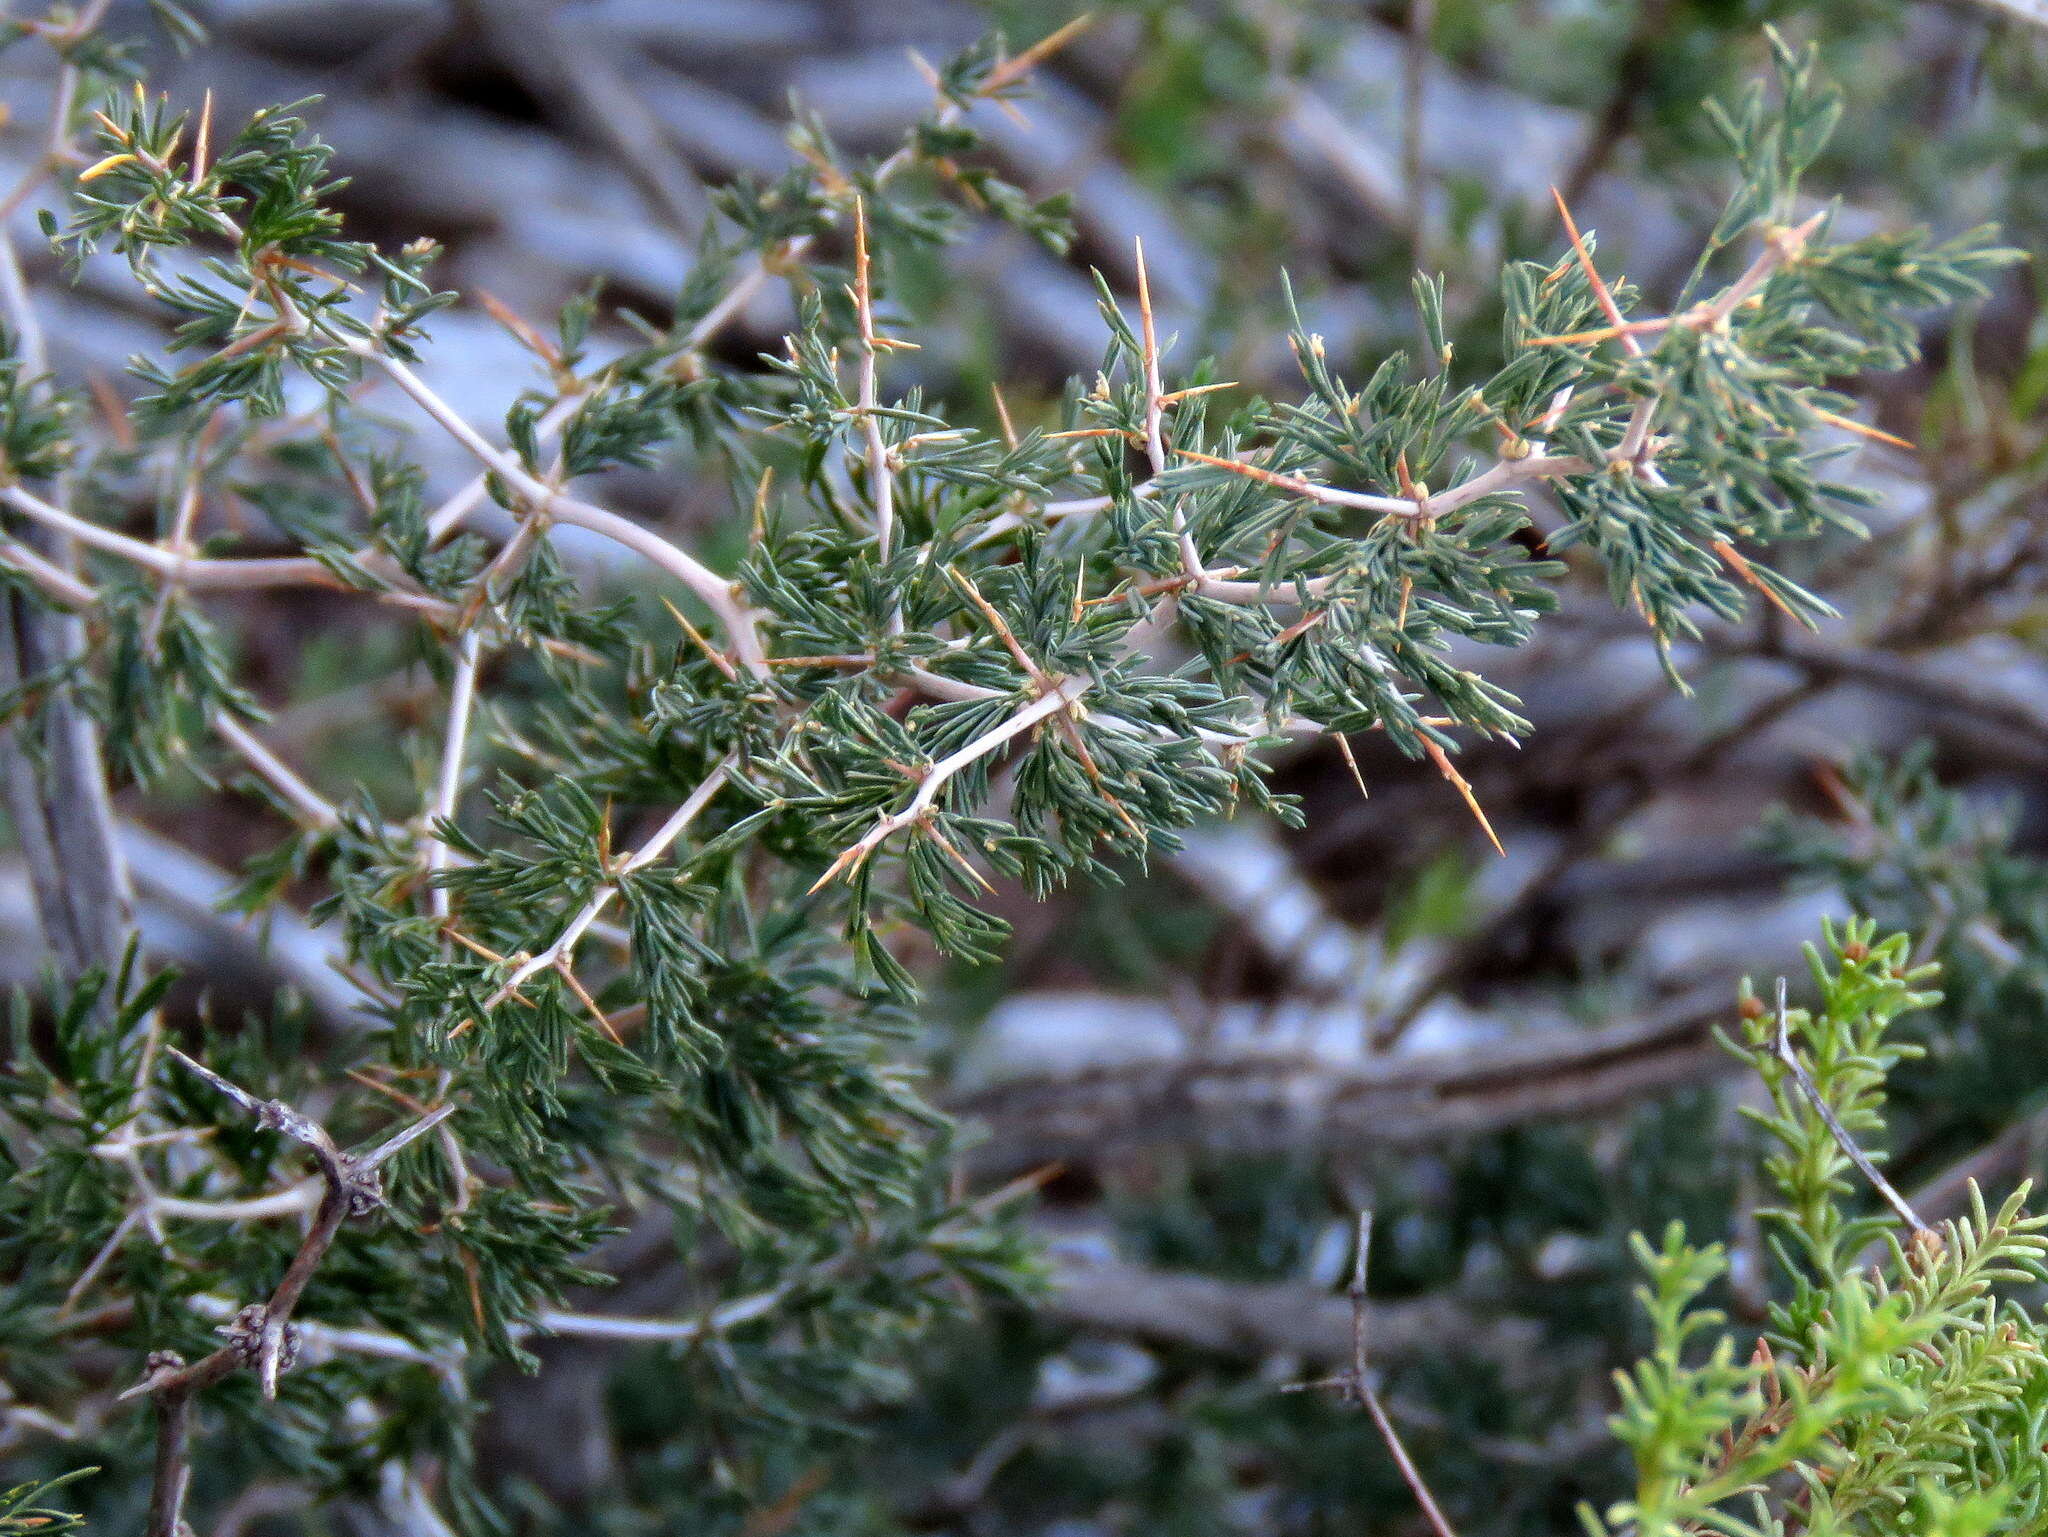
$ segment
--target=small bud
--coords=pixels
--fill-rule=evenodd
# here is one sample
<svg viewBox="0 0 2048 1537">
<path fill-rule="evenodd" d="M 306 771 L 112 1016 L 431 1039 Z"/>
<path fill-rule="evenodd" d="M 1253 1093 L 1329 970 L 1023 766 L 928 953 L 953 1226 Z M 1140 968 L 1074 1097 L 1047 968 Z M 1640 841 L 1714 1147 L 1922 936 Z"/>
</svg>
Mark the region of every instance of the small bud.
<svg viewBox="0 0 2048 1537">
<path fill-rule="evenodd" d="M 380 1175 L 375 1168 L 360 1170 L 350 1169 L 347 1185 L 348 1212 L 351 1217 L 361 1218 L 369 1215 L 383 1205 L 383 1193 Z"/>
<path fill-rule="evenodd" d="M 1945 1242 L 1939 1233 L 1929 1228 L 1921 1228 L 1912 1234 L 1907 1247 L 1907 1259 L 1913 1269 L 1923 1274 L 1932 1269 L 1945 1251 Z"/>
<path fill-rule="evenodd" d="M 253 1361 L 259 1348 L 267 1313 L 264 1304 L 254 1303 L 242 1307 L 229 1322 L 218 1327 L 215 1331 L 248 1360 Z"/>
<path fill-rule="evenodd" d="M 145 1359 L 144 1372 L 141 1380 L 118 1395 L 118 1401 L 131 1400 L 154 1392 L 170 1377 L 186 1365 L 185 1359 L 177 1350 L 157 1349 L 149 1352 Z"/>
<path fill-rule="evenodd" d="M 1852 942 L 1842 948 L 1842 955 L 1845 960 L 1854 963 L 1860 963 L 1867 959 L 1870 953 L 1868 947 L 1860 942 Z"/>
<path fill-rule="evenodd" d="M 1740 1016 L 1746 1020 L 1756 1020 L 1764 1017 L 1766 1010 L 1762 1000 L 1753 995 L 1748 995 L 1741 999 L 1738 1007 Z"/>
</svg>

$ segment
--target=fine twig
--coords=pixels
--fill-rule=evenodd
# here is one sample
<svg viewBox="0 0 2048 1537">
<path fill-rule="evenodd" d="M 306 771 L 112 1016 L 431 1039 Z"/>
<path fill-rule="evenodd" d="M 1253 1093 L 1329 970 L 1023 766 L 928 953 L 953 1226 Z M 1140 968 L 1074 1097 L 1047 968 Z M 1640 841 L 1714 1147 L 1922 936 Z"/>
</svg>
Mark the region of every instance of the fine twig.
<svg viewBox="0 0 2048 1537">
<path fill-rule="evenodd" d="M 1775 1054 L 1794 1079 L 1803 1097 L 1827 1127 L 1839 1147 L 1904 1224 L 1915 1235 L 1932 1231 L 1902 1194 L 1893 1186 L 1856 1142 L 1820 1092 L 1805 1065 L 1793 1048 L 1790 1035 L 1787 980 L 1781 976 L 1776 983 Z"/>
<path fill-rule="evenodd" d="M 1403 1479 L 1436 1537 L 1457 1537 L 1391 1421 L 1371 1379 L 1368 1354 L 1368 1308 L 1366 1280 L 1373 1216 L 1369 1209 L 1358 1212 L 1354 1264 L 1348 1292 L 1352 1313 L 1352 1356 L 1349 1368 L 1339 1375 L 1316 1382 L 1293 1385 L 1293 1391 L 1330 1387 L 1366 1409 Z"/>
</svg>

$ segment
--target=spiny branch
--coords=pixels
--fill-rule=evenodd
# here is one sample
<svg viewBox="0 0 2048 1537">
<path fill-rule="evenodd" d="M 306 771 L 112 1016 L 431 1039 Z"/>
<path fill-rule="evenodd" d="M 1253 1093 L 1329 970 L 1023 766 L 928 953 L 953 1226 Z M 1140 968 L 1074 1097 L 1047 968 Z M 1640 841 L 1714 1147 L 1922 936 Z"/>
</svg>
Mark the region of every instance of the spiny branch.
<svg viewBox="0 0 2048 1537">
<path fill-rule="evenodd" d="M 813 236 L 801 235 L 782 241 L 770 251 L 752 255 L 724 293 L 685 334 L 682 350 L 686 353 L 701 351 L 745 306 L 771 277 L 799 263 L 815 245 Z M 996 98 L 1014 87 L 1093 22 L 1093 13 L 1083 13 L 993 69 L 981 88 L 984 98 Z M 915 147 L 905 144 L 877 165 L 867 180 L 870 187 L 878 191 L 917 160 Z M 947 100 L 935 117 L 941 129 L 955 126 L 963 114 L 958 103 Z"/>
<path fill-rule="evenodd" d="M 870 491 L 874 509 L 877 565 L 886 567 L 893 552 L 895 535 L 894 466 L 882 431 L 879 397 L 879 356 L 884 348 L 905 345 L 880 338 L 875 324 L 867 221 L 864 200 L 854 198 L 856 273 L 854 292 L 861 345 L 859 364 L 857 409 L 864 438 Z M 900 605 L 892 608 L 887 625 L 891 634 L 901 634 L 903 624 Z"/>
<path fill-rule="evenodd" d="M 347 342 L 349 350 L 380 369 L 439 426 L 495 473 L 528 504 L 529 513 L 542 512 L 622 544 L 683 583 L 721 621 L 737 654 L 739 665 L 753 676 L 766 678 L 767 666 L 755 616 L 737 600 L 732 585 L 675 544 L 623 516 L 565 494 L 533 477 L 513 455 L 492 445 L 401 360 L 358 338 Z"/>
<path fill-rule="evenodd" d="M 189 1365 L 174 1351 L 151 1352 L 143 1380 L 120 1396 L 125 1399 L 148 1395 L 157 1406 L 158 1422 L 154 1482 L 148 1526 L 149 1537 L 179 1537 L 184 1528 L 182 1512 L 188 1483 L 192 1405 L 196 1395 L 244 1367 L 256 1371 L 265 1398 L 275 1398 L 278 1378 L 293 1362 L 299 1349 L 291 1315 L 344 1223 L 350 1216 L 366 1216 L 384 1203 L 379 1168 L 395 1154 L 445 1121 L 457 1107 L 444 1103 L 366 1153 L 354 1154 L 341 1150 L 324 1128 L 282 1101 L 260 1099 L 173 1047 L 166 1053 L 250 1115 L 260 1126 L 279 1131 L 311 1149 L 326 1188 L 313 1219 L 284 1275 L 266 1301 L 245 1306 L 220 1330 L 227 1343 Z"/>
<path fill-rule="evenodd" d="M 879 820 L 862 838 L 839 855 L 809 889 L 815 893 L 849 870 L 856 869 L 893 833 L 925 821 L 935 809 L 938 796 L 952 777 L 1029 729 L 1070 706 L 1087 692 L 1094 680 L 1083 677 L 1067 677 L 1018 712 L 926 769 L 914 795 L 903 809 Z"/>
<path fill-rule="evenodd" d="M 497 991 L 487 1000 L 486 1007 L 495 1007 L 515 995 L 526 982 L 544 970 L 566 967 L 580 938 L 590 929 L 617 894 L 620 884 L 615 880 L 600 885 L 552 943 L 541 952 L 520 961 Z M 645 843 L 616 866 L 619 878 L 634 873 L 659 859 L 711 802 L 737 766 L 738 754 L 728 754 Z"/>
</svg>

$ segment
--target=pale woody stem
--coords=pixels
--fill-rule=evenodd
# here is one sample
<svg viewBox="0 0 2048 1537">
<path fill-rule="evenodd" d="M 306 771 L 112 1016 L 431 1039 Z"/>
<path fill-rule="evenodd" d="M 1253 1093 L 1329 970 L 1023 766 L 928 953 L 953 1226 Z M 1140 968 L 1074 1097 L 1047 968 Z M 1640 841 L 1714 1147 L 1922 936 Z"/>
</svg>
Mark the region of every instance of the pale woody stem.
<svg viewBox="0 0 2048 1537">
<path fill-rule="evenodd" d="M 920 821 L 933 811 L 940 791 L 954 776 L 1032 727 L 1071 706 L 1093 686 L 1093 678 L 1077 676 L 1064 679 L 1026 707 L 926 769 L 910 802 L 900 811 L 878 821 L 863 837 L 838 857 L 811 889 L 818 890 L 847 868 L 857 866 L 893 833 Z"/>
<path fill-rule="evenodd" d="M 211 720 L 216 732 L 235 749 L 267 784 L 318 828 L 329 829 L 339 825 L 340 815 L 336 808 L 271 751 L 227 711 L 215 711 Z"/>
<path fill-rule="evenodd" d="M 1437 517 L 1490 495 L 1533 481 L 1590 473 L 1595 467 L 1578 456 L 1556 456 L 1543 453 L 1539 445 L 1531 445 L 1531 452 L 1522 458 L 1501 460 L 1472 479 L 1428 498 L 1427 513 Z M 1292 602 L 1300 595 L 1319 597 L 1342 579 L 1336 575 L 1317 576 L 1302 582 L 1262 582 L 1230 579 L 1205 573 L 1192 589 L 1208 597 L 1237 603 Z M 1397 516 L 1414 516 L 1424 510 L 1419 503 L 1402 500 Z M 1298 482 L 1302 494 L 1314 496 L 1333 489 L 1313 486 Z"/>
<path fill-rule="evenodd" d="M 767 281 L 776 267 L 800 260 L 814 245 L 813 237 L 804 234 L 781 243 L 774 257 L 753 256 L 725 292 L 685 335 L 683 351 L 699 351 L 734 318 Z M 879 189 L 912 160 L 908 146 L 897 150 L 878 166 L 870 182 Z M 948 103 L 937 118 L 941 126 L 951 126 L 962 116 L 956 104 Z"/>
<path fill-rule="evenodd" d="M 480 653 L 478 633 L 472 626 L 458 638 L 444 747 L 426 831 L 426 866 L 430 882 L 430 906 L 435 919 L 446 921 L 450 913 L 450 892 L 445 886 L 432 883 L 432 878 L 446 868 L 452 850 L 435 829 L 435 823 L 453 820 L 459 797 L 470 722 L 473 710 Z"/>
<path fill-rule="evenodd" d="M 587 932 L 618 893 L 619 887 L 616 881 L 601 884 L 547 949 L 520 962 L 487 1004 L 494 1007 L 514 994 L 525 982 L 546 969 L 566 963 L 583 934 Z M 649 839 L 617 866 L 619 876 L 635 873 L 660 857 L 704 810 L 726 782 L 737 763 L 737 755 L 727 755 Z"/>
<path fill-rule="evenodd" d="M 871 495 L 873 500 L 878 564 L 886 566 L 893 552 L 895 528 L 893 472 L 879 414 L 879 343 L 874 320 L 870 260 L 864 203 L 855 198 L 856 255 L 855 297 L 861 334 L 857 405 L 862 423 Z M 888 622 L 889 634 L 902 634 L 903 624 L 900 608 L 892 607 Z"/>
<path fill-rule="evenodd" d="M 348 344 L 351 351 L 380 368 L 439 425 L 537 510 L 544 510 L 558 520 L 599 534 L 633 550 L 683 583 L 721 620 L 734 646 L 741 666 L 758 679 L 767 676 L 766 660 L 753 616 L 739 604 L 729 583 L 670 541 L 624 517 L 561 492 L 533 477 L 513 455 L 490 444 L 400 360 L 359 339 Z"/>
<path fill-rule="evenodd" d="M 1672 321 L 1699 331 L 1723 325 L 1736 310 L 1763 287 L 1777 271 L 1795 261 L 1827 215 L 1824 209 L 1793 228 L 1772 228 L 1765 234 L 1764 247 L 1750 264 L 1720 295 Z M 1637 401 L 1621 441 L 1611 456 L 1615 462 L 1633 464 L 1645 460 L 1652 424 L 1662 403 L 1661 397 L 1653 395 Z M 1642 356 L 1642 344 L 1632 332 L 1623 331 L 1620 338 L 1631 356 Z"/>
</svg>

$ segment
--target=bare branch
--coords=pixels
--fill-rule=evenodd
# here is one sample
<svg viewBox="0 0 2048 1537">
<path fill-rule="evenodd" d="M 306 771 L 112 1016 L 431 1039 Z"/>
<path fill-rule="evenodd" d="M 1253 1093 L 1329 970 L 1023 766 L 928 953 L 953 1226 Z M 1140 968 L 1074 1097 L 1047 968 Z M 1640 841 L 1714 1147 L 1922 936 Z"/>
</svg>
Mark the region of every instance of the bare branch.
<svg viewBox="0 0 2048 1537">
<path fill-rule="evenodd" d="M 11 591 L 0 595 L 0 691 L 13 691 L 47 679 L 55 684 L 38 720 L 14 719 L 0 729 L 0 791 L 28 862 L 40 926 L 65 980 L 72 984 L 93 969 L 113 971 L 132 925 L 132 897 L 126 868 L 114 836 L 111 803 L 96 724 L 66 679 L 87 647 L 82 621 Z M 13 244 L 0 217 L 0 308 L 31 384 L 47 376 L 49 357 L 41 321 L 29 296 Z M 67 540 L 45 537 L 26 563 L 45 587 L 69 585 L 75 556 Z M 77 69 L 64 65 L 52 144 L 62 144 Z M 75 21 L 83 37 L 106 9 L 103 3 L 83 10 Z"/>
<path fill-rule="evenodd" d="M 758 677 L 766 677 L 766 660 L 753 615 L 741 606 L 731 585 L 678 546 L 625 517 L 557 491 L 533 477 L 513 455 L 490 444 L 402 361 L 359 340 L 352 340 L 349 349 L 382 370 L 438 424 L 537 510 L 608 538 L 632 550 L 682 582 L 721 620 L 745 670 Z"/>
<path fill-rule="evenodd" d="M 432 879 L 448 864 L 451 848 L 435 830 L 435 824 L 454 820 L 459 797 L 467 738 L 474 701 L 479 659 L 479 639 L 474 628 L 464 631 L 458 639 L 442 759 L 426 827 L 426 862 L 430 885 L 430 909 L 437 919 L 446 920 L 450 910 L 450 892 Z"/>
<path fill-rule="evenodd" d="M 1296 1389 L 1335 1388 L 1366 1409 L 1405 1482 L 1437 1537 L 1456 1537 L 1387 1414 L 1372 1382 L 1368 1361 L 1368 1307 L 1366 1278 L 1373 1214 L 1364 1209 L 1358 1213 L 1354 1267 L 1348 1294 L 1352 1318 L 1352 1358 L 1349 1370 L 1338 1377 L 1296 1385 Z"/>
<path fill-rule="evenodd" d="M 1712 1042 L 1710 1026 L 1726 1012 L 1723 989 L 1708 987 L 1679 996 L 1647 1022 L 1601 1029 L 1542 1033 L 1469 1051 L 1434 1052 L 1345 1063 L 1321 1055 L 1263 1052 L 1147 1062 L 998 1083 L 956 1099 L 949 1109 L 985 1123 L 992 1135 L 971 1157 L 980 1175 L 993 1178 L 1056 1161 L 1086 1166 L 1158 1145 L 1184 1145 L 1248 1155 L 1313 1146 L 1433 1147 L 1450 1139 L 1532 1122 L 1590 1116 L 1735 1066 Z"/>
<path fill-rule="evenodd" d="M 173 1351 L 152 1352 L 142 1380 L 120 1397 L 149 1396 L 156 1404 L 158 1420 L 155 1467 L 148 1537 L 182 1537 L 184 1496 L 189 1482 L 191 1404 L 198 1393 L 244 1367 L 256 1370 L 265 1398 L 274 1398 L 279 1376 L 295 1362 L 299 1334 L 290 1321 L 293 1310 L 348 1217 L 366 1215 L 383 1203 L 377 1167 L 395 1152 L 446 1119 L 456 1107 L 445 1103 L 360 1158 L 342 1151 L 323 1127 L 281 1101 L 260 1099 L 173 1047 L 168 1054 L 266 1127 L 278 1130 L 313 1150 L 325 1187 L 313 1220 L 284 1275 L 267 1301 L 243 1307 L 219 1331 L 227 1342 L 197 1362 L 188 1364 Z"/>
</svg>

